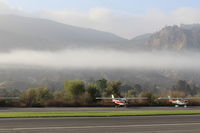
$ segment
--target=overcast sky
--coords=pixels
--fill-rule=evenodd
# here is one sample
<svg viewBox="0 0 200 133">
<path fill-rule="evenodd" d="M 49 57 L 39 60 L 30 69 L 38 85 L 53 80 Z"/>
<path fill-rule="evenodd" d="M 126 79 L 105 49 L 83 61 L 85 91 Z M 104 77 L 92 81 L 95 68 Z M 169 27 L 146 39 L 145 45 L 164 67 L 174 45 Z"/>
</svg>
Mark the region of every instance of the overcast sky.
<svg viewBox="0 0 200 133">
<path fill-rule="evenodd" d="M 132 0 L 0 0 L 0 13 L 6 13 L 45 18 L 72 25 L 100 30 L 114 33 L 122 37 L 127 38 L 132 38 L 141 34 L 155 32 L 167 25 L 182 24 L 182 23 L 187 24 L 200 23 L 200 1 L 196 0 Z"/>
</svg>

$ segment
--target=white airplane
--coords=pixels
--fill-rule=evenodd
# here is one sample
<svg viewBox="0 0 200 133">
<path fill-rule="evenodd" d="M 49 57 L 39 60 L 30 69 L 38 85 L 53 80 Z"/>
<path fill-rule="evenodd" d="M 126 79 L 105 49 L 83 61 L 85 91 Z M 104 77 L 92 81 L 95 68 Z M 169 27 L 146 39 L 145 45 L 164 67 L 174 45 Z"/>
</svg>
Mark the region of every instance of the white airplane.
<svg viewBox="0 0 200 133">
<path fill-rule="evenodd" d="M 167 100 L 174 105 L 176 106 L 174 107 L 184 106 L 186 108 L 189 102 L 189 100 L 196 99 L 200 99 L 200 98 L 196 97 L 182 98 L 173 98 L 169 96 L 167 97 L 169 98 L 157 98 L 163 100 Z"/>
<path fill-rule="evenodd" d="M 128 103 L 128 100 L 143 100 L 148 98 L 143 97 L 139 97 L 125 98 L 115 98 L 113 94 L 112 96 L 111 94 L 112 98 L 98 97 L 95 99 L 106 100 L 112 100 L 113 103 L 115 103 L 116 107 L 125 106 L 126 107 Z"/>
</svg>

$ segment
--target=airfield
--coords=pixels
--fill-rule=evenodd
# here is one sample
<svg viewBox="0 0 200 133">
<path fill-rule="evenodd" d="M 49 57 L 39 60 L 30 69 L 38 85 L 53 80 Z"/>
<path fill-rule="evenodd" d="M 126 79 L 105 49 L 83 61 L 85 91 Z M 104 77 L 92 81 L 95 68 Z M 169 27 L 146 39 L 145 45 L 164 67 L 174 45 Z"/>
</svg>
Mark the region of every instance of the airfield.
<svg viewBox="0 0 200 133">
<path fill-rule="evenodd" d="M 78 111 L 82 112 L 87 111 L 136 111 L 153 110 L 200 110 L 200 106 L 189 106 L 186 108 L 185 108 L 182 106 L 176 108 L 173 106 L 169 106 L 165 107 L 126 107 L 128 108 L 122 107 L 118 108 L 112 107 L 57 107 L 39 108 L 18 108 L 4 107 L 0 107 L 0 112 L 67 112 Z"/>
<path fill-rule="evenodd" d="M 173 115 L 151 116 L 126 116 L 104 117 L 56 117 L 34 118 L 0 118 L 0 133 L 34 133 L 38 132 L 43 133 L 53 133 L 57 132 L 62 133 L 70 132 L 77 133 L 108 133 L 112 132 L 127 133 L 175 133 L 173 132 L 180 133 L 191 133 L 200 132 L 200 115 L 196 114 L 197 115 Z M 1 107 L 0 112 L 71 112 L 76 111 L 80 112 L 93 111 L 129 111 L 133 110 L 133 111 L 156 110 L 173 110 L 171 111 L 178 110 L 200 110 L 200 107 L 190 106 L 187 108 L 181 107 L 177 108 L 173 107 L 130 107 L 126 108 L 100 107 L 82 107 L 74 108 L 76 107 L 48 108 L 5 108 Z"/>
<path fill-rule="evenodd" d="M 72 133 L 110 133 L 112 132 L 127 133 L 175 133 L 173 132 L 180 133 L 195 133 L 200 132 L 200 121 L 199 119 L 200 115 L 177 115 L 175 116 L 142 116 L 108 117 L 84 117 L 50 118 L 18 118 L 4 119 L 0 119 L 0 132 L 5 133 L 34 133 L 38 132 L 43 133 L 56 133 L 54 132 L 65 133 L 67 132 Z"/>
</svg>

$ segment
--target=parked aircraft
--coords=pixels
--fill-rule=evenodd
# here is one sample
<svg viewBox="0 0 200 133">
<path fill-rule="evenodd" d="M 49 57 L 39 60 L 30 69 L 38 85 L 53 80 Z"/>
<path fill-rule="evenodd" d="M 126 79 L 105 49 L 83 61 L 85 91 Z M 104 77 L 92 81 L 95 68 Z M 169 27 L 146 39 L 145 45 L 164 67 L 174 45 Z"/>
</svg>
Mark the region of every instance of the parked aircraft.
<svg viewBox="0 0 200 133">
<path fill-rule="evenodd" d="M 170 96 L 167 97 L 169 98 L 157 98 L 163 100 L 167 100 L 174 105 L 176 106 L 174 107 L 184 106 L 186 108 L 188 106 L 189 100 L 200 99 L 200 98 L 191 97 L 187 98 L 173 98 Z"/>
<path fill-rule="evenodd" d="M 139 97 L 125 98 L 115 98 L 114 95 L 111 95 L 111 98 L 99 97 L 95 98 L 97 99 L 104 100 L 112 100 L 113 103 L 115 103 L 116 107 L 125 106 L 126 107 L 128 103 L 128 100 L 141 100 L 148 99 L 143 97 Z"/>
</svg>

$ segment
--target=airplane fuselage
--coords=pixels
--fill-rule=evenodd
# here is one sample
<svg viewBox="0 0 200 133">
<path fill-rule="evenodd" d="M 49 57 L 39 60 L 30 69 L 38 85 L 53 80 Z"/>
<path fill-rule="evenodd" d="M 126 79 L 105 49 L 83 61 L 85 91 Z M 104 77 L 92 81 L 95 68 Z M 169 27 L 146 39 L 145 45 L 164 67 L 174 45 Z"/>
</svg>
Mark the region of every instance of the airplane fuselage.
<svg viewBox="0 0 200 133">
<path fill-rule="evenodd" d="M 170 102 L 176 106 L 176 107 L 179 106 L 185 106 L 186 107 L 188 103 L 188 100 L 169 100 L 169 102 Z"/>
<path fill-rule="evenodd" d="M 118 99 L 120 100 L 116 99 L 118 100 L 114 99 L 113 98 L 112 102 L 118 105 L 123 106 L 127 105 L 128 101 L 125 99 Z"/>
</svg>

